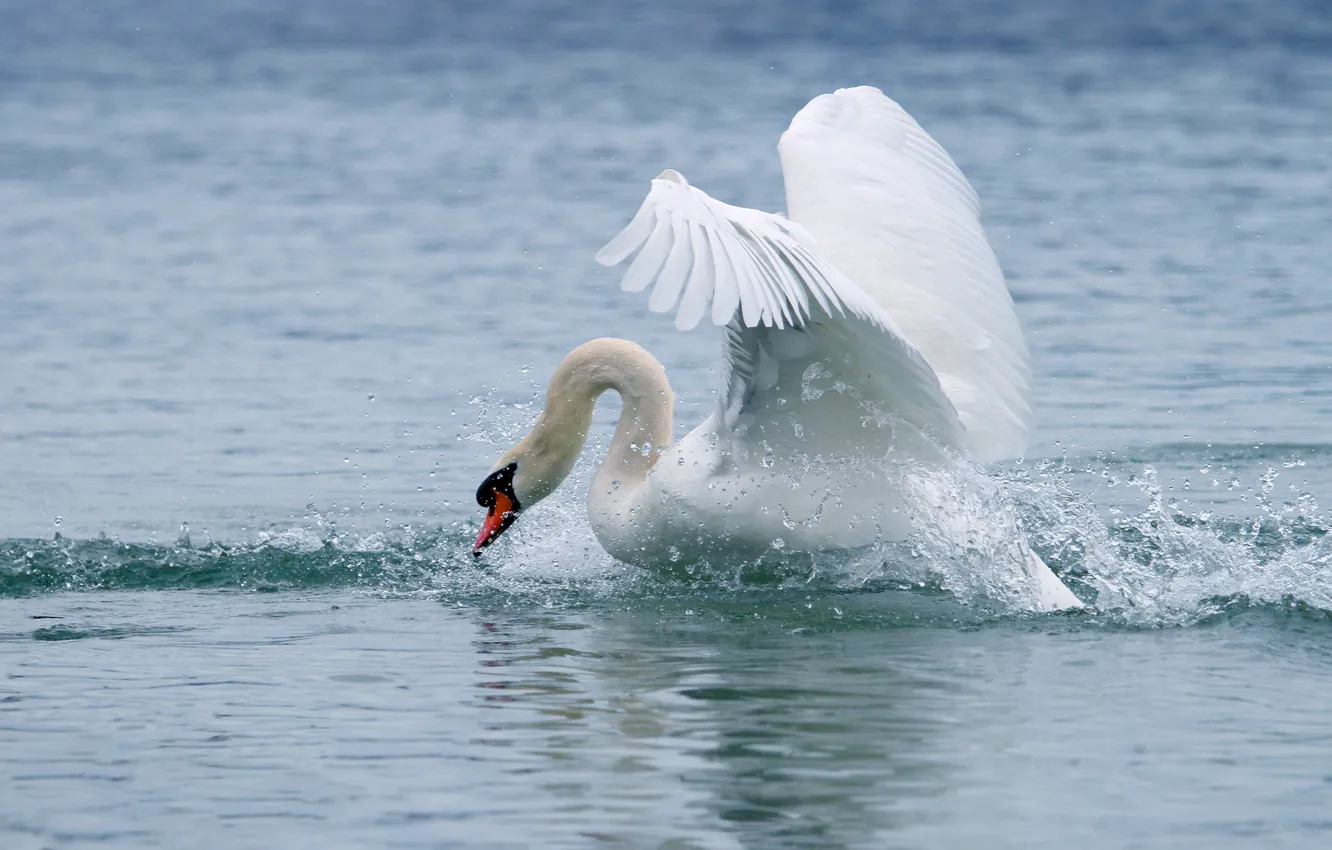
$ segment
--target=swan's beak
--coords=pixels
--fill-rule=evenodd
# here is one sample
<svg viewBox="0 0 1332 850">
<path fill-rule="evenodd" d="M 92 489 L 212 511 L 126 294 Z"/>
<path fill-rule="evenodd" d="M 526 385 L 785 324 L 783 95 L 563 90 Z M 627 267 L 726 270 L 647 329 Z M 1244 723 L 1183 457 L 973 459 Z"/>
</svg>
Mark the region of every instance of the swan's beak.
<svg viewBox="0 0 1332 850">
<path fill-rule="evenodd" d="M 518 512 L 516 502 L 506 494 L 500 491 L 493 491 L 493 501 L 488 508 L 488 512 L 473 548 L 472 555 L 479 557 L 482 549 L 492 543 L 516 520 Z"/>
<path fill-rule="evenodd" d="M 521 508 L 514 487 L 514 476 L 517 470 L 517 463 L 513 462 L 492 472 L 482 483 L 478 489 L 476 499 L 480 506 L 487 508 L 488 512 L 473 548 L 472 554 L 479 557 L 481 550 L 493 542 L 515 521 Z"/>
</svg>

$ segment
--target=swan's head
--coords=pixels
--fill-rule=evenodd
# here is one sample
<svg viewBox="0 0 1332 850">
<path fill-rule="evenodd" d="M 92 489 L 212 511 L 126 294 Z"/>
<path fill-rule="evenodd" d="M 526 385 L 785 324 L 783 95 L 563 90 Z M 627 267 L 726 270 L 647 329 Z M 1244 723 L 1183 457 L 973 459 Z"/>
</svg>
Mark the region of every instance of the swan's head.
<svg viewBox="0 0 1332 850">
<path fill-rule="evenodd" d="M 476 498 L 479 505 L 487 509 L 487 514 L 473 548 L 473 555 L 479 557 L 482 549 L 494 541 L 515 522 L 524 502 L 519 500 L 514 483 L 518 467 L 517 462 L 510 462 L 492 471 L 478 488 Z"/>
<path fill-rule="evenodd" d="M 576 458 L 581 439 L 577 439 L 572 446 L 567 439 L 552 439 L 559 436 L 559 429 L 539 427 L 501 459 L 480 485 L 476 497 L 478 504 L 488 510 L 472 551 L 476 557 L 516 521 L 520 512 L 531 507 L 554 491 L 569 473 Z"/>
<path fill-rule="evenodd" d="M 597 339 L 577 347 L 560 363 L 550 381 L 543 411 L 529 434 L 499 460 L 477 490 L 477 502 L 488 511 L 472 551 L 475 556 L 513 525 L 519 514 L 554 492 L 572 471 L 587 437 L 597 397 L 606 390 L 617 390 L 625 402 L 611 450 L 617 452 L 616 469 L 645 476 L 656 456 L 646 457 L 635 444 L 668 445 L 671 431 L 671 392 L 662 365 L 635 343 L 616 339 Z"/>
</svg>

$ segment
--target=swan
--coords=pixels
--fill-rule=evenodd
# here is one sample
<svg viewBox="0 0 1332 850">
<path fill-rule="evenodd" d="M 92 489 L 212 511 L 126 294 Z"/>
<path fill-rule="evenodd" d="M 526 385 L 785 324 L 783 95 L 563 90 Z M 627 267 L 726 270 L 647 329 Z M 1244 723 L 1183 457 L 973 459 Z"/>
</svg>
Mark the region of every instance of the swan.
<svg viewBox="0 0 1332 850">
<path fill-rule="evenodd" d="M 502 456 L 477 490 L 477 502 L 488 510 L 472 551 L 477 555 L 568 476 L 586 440 L 596 399 L 607 390 L 617 392 L 623 405 L 606 457 L 593 478 L 586 506 L 597 541 L 615 558 L 641 567 L 730 553 L 851 549 L 910 536 L 911 522 L 901 487 L 912 469 L 1019 456 L 1031 424 L 1028 353 L 1003 275 L 982 228 L 977 195 L 947 153 L 898 104 L 873 87 L 856 87 L 818 96 L 797 113 L 778 144 L 787 195 L 787 217 L 729 205 L 712 198 L 670 169 L 659 174 L 634 219 L 595 256 L 610 267 L 634 256 L 621 282 L 625 291 L 650 290 L 649 310 L 674 314 L 677 328 L 688 331 L 706 319 L 722 329 L 721 383 L 716 410 L 677 443 L 671 444 L 673 395 L 663 366 L 641 346 L 622 339 L 596 339 L 574 348 L 554 370 L 539 419 L 524 439 Z M 1080 607 L 1081 603 L 1024 542 L 1021 558 L 1041 610 Z"/>
</svg>

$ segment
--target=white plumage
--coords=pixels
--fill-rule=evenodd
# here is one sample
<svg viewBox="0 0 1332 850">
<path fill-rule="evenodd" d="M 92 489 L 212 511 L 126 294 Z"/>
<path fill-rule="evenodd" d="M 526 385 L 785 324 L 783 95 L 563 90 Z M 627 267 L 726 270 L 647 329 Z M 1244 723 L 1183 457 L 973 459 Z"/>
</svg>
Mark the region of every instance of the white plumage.
<svg viewBox="0 0 1332 850">
<path fill-rule="evenodd" d="M 622 281 L 628 292 L 652 287 L 649 309 L 676 313 L 677 328 L 691 329 L 710 311 L 713 324 L 734 325 L 737 336 L 751 338 L 755 328 L 802 331 L 815 324 L 854 319 L 877 328 L 879 335 L 856 332 L 856 341 L 898 361 L 878 379 L 907 379 L 907 383 L 882 388 L 898 413 L 968 457 L 986 462 L 1022 453 L 1031 420 L 1028 354 L 1001 271 L 981 225 L 977 196 L 946 152 L 897 104 L 872 87 L 859 87 L 819 96 L 798 113 L 779 143 L 790 218 L 718 202 L 669 169 L 657 178 L 634 220 L 597 255 L 598 262 L 611 266 L 638 252 Z"/>
<path fill-rule="evenodd" d="M 589 493 L 589 515 L 599 540 L 617 558 L 640 564 L 781 546 L 791 552 L 855 547 L 907 537 L 913 528 L 902 488 L 923 467 L 940 467 L 964 459 L 990 461 L 1022 453 L 1031 420 L 1028 353 L 1001 271 L 981 225 L 978 198 L 950 157 L 901 107 L 874 88 L 860 86 L 817 97 L 796 115 L 779 143 L 790 218 L 717 202 L 670 169 L 658 176 L 633 221 L 596 255 L 599 262 L 612 266 L 632 258 L 621 284 L 628 291 L 649 290 L 649 309 L 674 313 L 677 328 L 689 330 L 707 318 L 724 329 L 722 382 L 717 410 L 670 449 L 670 391 L 660 364 L 638 346 L 621 340 L 598 340 L 575 349 L 557 369 L 542 417 L 531 434 L 496 466 L 510 465 L 518 504 L 545 496 L 567 472 L 586 434 L 594 398 L 606 389 L 617 389 L 625 403 L 616 435 Z M 1078 606 L 1079 602 L 1023 542 L 1019 561 L 1038 586 L 1041 608 Z M 476 551 L 501 532 L 483 530 Z M 485 528 L 503 528 L 493 514 Z M 660 456 L 644 460 L 645 445 Z"/>
</svg>

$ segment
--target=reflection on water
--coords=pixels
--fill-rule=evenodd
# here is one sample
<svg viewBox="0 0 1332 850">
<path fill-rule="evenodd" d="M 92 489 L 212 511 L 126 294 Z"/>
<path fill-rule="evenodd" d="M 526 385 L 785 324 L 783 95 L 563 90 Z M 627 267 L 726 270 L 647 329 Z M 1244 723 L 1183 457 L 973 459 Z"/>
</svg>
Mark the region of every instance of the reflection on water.
<svg viewBox="0 0 1332 850">
<path fill-rule="evenodd" d="M 1104 635 L 1060 646 L 1058 625 L 1006 626 L 959 630 L 936 628 L 841 628 L 881 602 L 876 594 L 821 602 L 816 618 L 798 611 L 630 610 L 611 617 L 488 611 L 476 622 L 477 701 L 491 710 L 477 739 L 541 794 L 519 806 L 530 815 L 538 802 L 545 822 L 620 846 L 730 847 L 1059 846 L 1095 839 L 1098 818 L 1165 819 L 1177 828 L 1222 830 L 1234 814 L 1207 803 L 1220 786 L 1170 786 L 1173 814 L 1137 803 L 1130 786 L 1157 786 L 1203 764 L 1224 765 L 1274 700 L 1237 708 L 1209 707 L 1209 689 L 1169 682 L 1170 672 L 1134 677 L 1134 659 L 1176 652 L 1179 674 L 1199 663 L 1223 679 L 1260 660 L 1249 647 L 1235 668 L 1205 662 L 1211 649 L 1185 636 L 1111 634 L 1130 648 L 1119 661 L 1102 656 Z M 1269 770 L 1308 775 L 1317 759 L 1293 743 L 1269 749 L 1270 762 L 1241 783 L 1248 788 Z M 1332 718 L 1313 692 L 1287 687 L 1287 713 L 1307 725 L 1306 711 Z M 1301 680 L 1327 674 L 1330 658 L 1321 658 L 1315 671 L 1294 663 L 1286 668 Z M 1099 730 L 1085 726 L 1089 714 L 1119 713 Z M 1084 814 L 1059 821 L 1055 814 L 1064 806 L 1079 806 Z M 1116 793 L 1089 801 L 1078 795 L 1109 787 Z"/>
<path fill-rule="evenodd" d="M 1010 619 L 944 618 L 912 592 L 784 593 L 746 599 L 707 594 L 460 607 L 455 602 L 355 595 L 136 591 L 0 600 L 0 773 L 11 780 L 0 813 L 0 836 L 108 835 L 108 846 L 133 846 L 190 835 L 191 847 L 296 846 L 314 830 L 332 846 L 367 846 L 392 835 L 395 846 L 621 847 L 1114 847 L 1164 834 L 1240 849 L 1253 833 L 1289 835 L 1291 846 L 1317 846 L 1323 829 L 1332 716 L 1323 685 L 1332 671 L 1326 613 L 1265 607 L 1192 629 L 1128 630 L 1085 614 Z"/>
<path fill-rule="evenodd" d="M 529 783 L 533 791 L 515 800 L 515 815 L 529 817 L 538 799 L 543 821 L 556 829 L 616 846 L 712 847 L 734 845 L 716 840 L 719 825 L 705 815 L 707 791 L 683 778 L 709 771 L 702 743 L 680 735 L 679 719 L 658 701 L 651 681 L 621 682 L 602 675 L 607 667 L 642 665 L 646 659 L 631 652 L 598 652 L 586 645 L 596 643 L 583 617 L 517 615 L 494 611 L 484 613 L 475 645 L 479 667 L 479 703 L 492 710 L 476 743 L 512 752 L 510 772 Z"/>
</svg>

